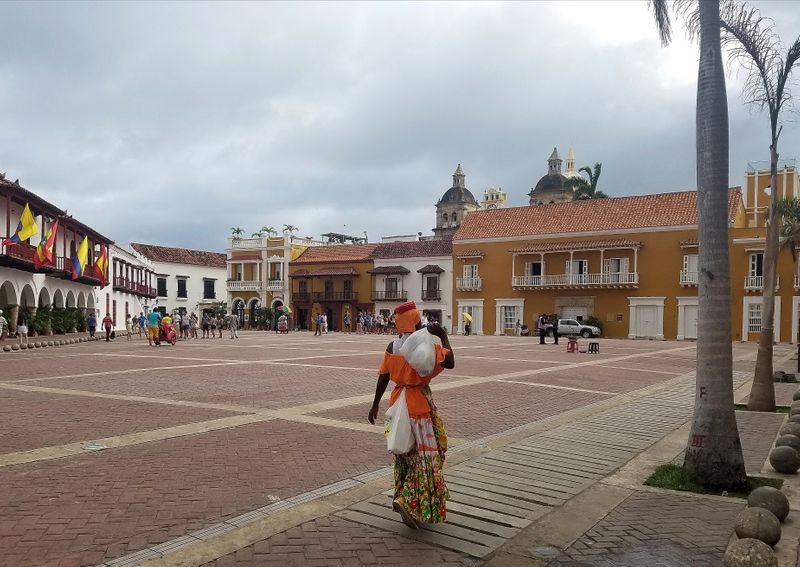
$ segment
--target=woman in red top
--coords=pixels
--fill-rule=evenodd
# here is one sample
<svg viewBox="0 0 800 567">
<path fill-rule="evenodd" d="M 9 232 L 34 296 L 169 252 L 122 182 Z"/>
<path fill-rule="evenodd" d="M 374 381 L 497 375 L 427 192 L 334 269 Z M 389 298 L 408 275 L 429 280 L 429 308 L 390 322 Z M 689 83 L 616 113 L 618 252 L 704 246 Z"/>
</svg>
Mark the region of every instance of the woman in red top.
<svg viewBox="0 0 800 567">
<path fill-rule="evenodd" d="M 395 486 L 393 509 L 401 515 L 403 522 L 413 529 L 417 529 L 420 523 L 437 523 L 445 521 L 448 494 L 443 472 L 447 441 L 445 431 L 432 397 L 428 383 L 445 369 L 451 369 L 455 367 L 454 356 L 446 331 L 436 323 L 427 326 L 428 331 L 441 340 L 441 345 L 436 345 L 436 364 L 430 376 L 422 376 L 398 353 L 407 336 L 422 328 L 420 314 L 412 300 L 395 308 L 395 325 L 401 337 L 388 345 L 380 369 L 373 406 L 369 411 L 368 420 L 374 424 L 378 413 L 380 401 L 390 380 L 396 384 L 390 398 L 390 406 L 394 404 L 402 390 L 406 389 L 406 399 L 415 437 L 415 447 L 408 453 L 394 456 L 394 474 Z"/>
<path fill-rule="evenodd" d="M 113 320 L 108 312 L 102 321 L 104 327 L 106 332 L 106 342 L 110 341 L 111 334 L 113 326 Z"/>
</svg>

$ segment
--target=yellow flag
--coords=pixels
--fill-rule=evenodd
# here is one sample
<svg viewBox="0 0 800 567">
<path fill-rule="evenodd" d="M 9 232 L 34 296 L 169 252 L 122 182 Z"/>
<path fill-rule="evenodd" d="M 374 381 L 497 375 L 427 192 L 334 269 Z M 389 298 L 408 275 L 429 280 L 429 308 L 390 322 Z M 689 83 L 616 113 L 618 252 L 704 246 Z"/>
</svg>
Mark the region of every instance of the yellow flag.
<svg viewBox="0 0 800 567">
<path fill-rule="evenodd" d="M 18 232 L 20 241 L 28 240 L 30 237 L 39 232 L 35 219 L 31 212 L 27 202 L 20 218 L 20 223 L 23 229 Z"/>
</svg>

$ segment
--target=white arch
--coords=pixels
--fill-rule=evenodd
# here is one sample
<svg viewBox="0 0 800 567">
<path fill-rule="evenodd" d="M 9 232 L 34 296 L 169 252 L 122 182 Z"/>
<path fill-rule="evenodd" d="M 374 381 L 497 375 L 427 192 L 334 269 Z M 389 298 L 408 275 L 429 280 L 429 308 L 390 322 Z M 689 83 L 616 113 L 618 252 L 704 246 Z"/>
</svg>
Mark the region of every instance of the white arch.
<svg viewBox="0 0 800 567">
<path fill-rule="evenodd" d="M 49 290 L 43 286 L 40 291 L 39 294 L 38 307 L 47 307 L 51 305 L 51 298 Z"/>
<path fill-rule="evenodd" d="M 91 294 L 88 294 L 87 307 L 90 312 L 93 312 L 95 309 L 95 299 L 93 293 L 89 293 Z"/>
<path fill-rule="evenodd" d="M 247 304 L 248 309 L 249 308 L 253 308 L 256 303 L 255 307 L 256 307 L 260 306 L 261 302 L 260 298 L 256 297 L 252 298 Z"/>
<path fill-rule="evenodd" d="M 63 293 L 61 289 L 58 289 L 54 292 L 52 304 L 54 308 L 62 308 L 65 306 Z"/>
<path fill-rule="evenodd" d="M 29 307 L 36 307 L 36 296 L 34 292 L 33 288 L 30 284 L 26 284 L 23 288 L 20 297 L 20 306 Z"/>
<path fill-rule="evenodd" d="M 66 307 L 72 308 L 75 307 L 75 296 L 72 290 L 67 291 L 66 302 Z"/>
<path fill-rule="evenodd" d="M 79 308 L 85 308 L 86 306 L 86 300 L 85 295 L 83 291 L 82 291 L 78 293 L 77 306 Z"/>
<path fill-rule="evenodd" d="M 272 302 L 271 303 L 271 308 L 273 308 L 274 309 L 279 302 L 281 305 L 285 305 L 285 303 L 282 298 L 274 298 Z"/>
<path fill-rule="evenodd" d="M 13 305 L 18 305 L 19 302 L 16 288 L 12 282 L 7 280 L 3 282 L 0 288 L 0 307 L 12 306 Z"/>
</svg>

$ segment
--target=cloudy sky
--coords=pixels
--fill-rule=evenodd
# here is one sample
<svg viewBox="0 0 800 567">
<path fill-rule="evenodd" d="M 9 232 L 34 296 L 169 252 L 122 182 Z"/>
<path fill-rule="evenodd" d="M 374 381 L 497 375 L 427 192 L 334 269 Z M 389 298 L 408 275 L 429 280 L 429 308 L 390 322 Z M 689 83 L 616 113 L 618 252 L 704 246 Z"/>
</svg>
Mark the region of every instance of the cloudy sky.
<svg viewBox="0 0 800 567">
<path fill-rule="evenodd" d="M 120 243 L 134 241 L 220 250 L 234 225 L 250 233 L 263 226 L 297 225 L 301 236 L 333 231 L 370 236 L 429 231 L 434 225 L 434 203 L 449 186 L 456 163 L 463 163 L 468 186 L 479 200 L 485 188 L 502 186 L 513 205 L 527 204 L 527 192 L 546 171 L 546 159 L 556 145 L 563 155 L 573 145 L 579 166 L 603 162 L 601 188 L 612 196 L 689 189 L 694 185 L 694 116 L 697 52 L 678 30 L 675 44 L 662 49 L 645 2 L 439 3 L 14 3 L 0 2 L 0 170 Z M 769 159 L 767 117 L 742 105 L 741 78 L 732 71 L 728 78 L 731 137 L 731 185 L 741 184 L 747 161 Z M 786 41 L 800 34 L 800 5 L 796 2 L 757 2 L 766 15 L 774 16 Z M 800 157 L 800 125 L 796 115 L 783 133 L 782 156 Z"/>
</svg>

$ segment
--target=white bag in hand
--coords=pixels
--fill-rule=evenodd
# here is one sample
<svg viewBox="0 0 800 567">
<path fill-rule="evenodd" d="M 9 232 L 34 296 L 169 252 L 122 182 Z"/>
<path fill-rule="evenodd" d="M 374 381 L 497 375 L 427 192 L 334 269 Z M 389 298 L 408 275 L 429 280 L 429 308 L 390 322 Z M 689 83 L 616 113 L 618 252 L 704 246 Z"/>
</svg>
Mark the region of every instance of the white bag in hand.
<svg viewBox="0 0 800 567">
<path fill-rule="evenodd" d="M 407 453 L 413 449 L 415 445 L 415 439 L 411 420 L 408 411 L 406 399 L 406 390 L 404 387 L 396 401 L 386 412 L 385 417 L 385 434 L 387 441 L 387 450 L 392 453 L 397 454 L 403 454 Z"/>
<path fill-rule="evenodd" d="M 416 331 L 405 339 L 400 348 L 399 354 L 404 357 L 409 364 L 422 376 L 426 376 L 432 373 L 434 369 L 436 361 L 436 355 L 434 337 L 425 327 Z"/>
</svg>

